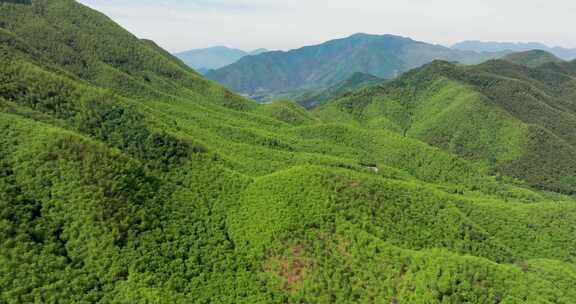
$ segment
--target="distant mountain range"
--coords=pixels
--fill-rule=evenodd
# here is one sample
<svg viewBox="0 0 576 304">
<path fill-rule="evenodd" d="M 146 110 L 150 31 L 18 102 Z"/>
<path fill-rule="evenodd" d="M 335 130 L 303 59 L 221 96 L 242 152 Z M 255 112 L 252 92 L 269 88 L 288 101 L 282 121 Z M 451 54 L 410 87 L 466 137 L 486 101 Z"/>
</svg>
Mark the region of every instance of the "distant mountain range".
<svg viewBox="0 0 576 304">
<path fill-rule="evenodd" d="M 356 72 L 360 72 L 370 74 L 380 78 L 391 78 L 409 70 L 423 65 L 437 59 L 468 64 L 475 64 L 493 58 L 502 56 L 506 53 L 481 53 L 470 51 L 463 51 L 417 41 L 408 38 L 390 35 L 356 34 L 346 38 L 329 41 L 319 45 L 309 46 L 289 51 L 278 51 L 242 58 L 238 62 L 206 74 L 208 78 L 219 82 L 229 88 L 246 96 L 268 96 L 272 99 L 275 95 L 312 90 L 322 90 L 346 79 Z"/>
<path fill-rule="evenodd" d="M 195 49 L 173 54 L 186 64 L 203 74 L 212 69 L 217 69 L 233 63 L 246 56 L 252 55 L 256 55 L 269 51 L 263 48 L 248 52 L 238 49 L 225 47 L 225 45 L 201 49 Z"/>
<path fill-rule="evenodd" d="M 544 44 L 536 42 L 526 43 L 496 42 L 470 41 L 463 41 L 452 46 L 452 49 L 465 51 L 486 52 L 520 52 L 532 50 L 544 50 L 564 60 L 571 60 L 576 59 L 576 49 L 565 48 L 561 47 L 550 47 Z"/>
</svg>

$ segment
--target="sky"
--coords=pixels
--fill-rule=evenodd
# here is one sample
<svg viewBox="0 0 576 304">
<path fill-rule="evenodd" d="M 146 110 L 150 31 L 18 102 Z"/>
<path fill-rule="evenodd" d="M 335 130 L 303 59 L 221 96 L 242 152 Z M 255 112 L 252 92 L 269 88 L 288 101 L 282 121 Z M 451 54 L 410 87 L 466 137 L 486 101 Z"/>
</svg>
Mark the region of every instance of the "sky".
<svg viewBox="0 0 576 304">
<path fill-rule="evenodd" d="M 450 46 L 454 43 L 465 40 L 520 42 L 541 42 L 551 46 L 560 46 L 576 48 L 576 37 L 572 33 L 576 25 L 576 1 L 572 0 L 348 0 L 78 0 L 82 3 L 102 12 L 139 37 L 151 39 L 171 52 L 222 45 L 247 50 L 262 48 L 274 50 L 286 50 L 319 43 L 332 39 L 346 37 L 354 33 L 391 34 L 409 37 L 417 40 Z"/>
</svg>

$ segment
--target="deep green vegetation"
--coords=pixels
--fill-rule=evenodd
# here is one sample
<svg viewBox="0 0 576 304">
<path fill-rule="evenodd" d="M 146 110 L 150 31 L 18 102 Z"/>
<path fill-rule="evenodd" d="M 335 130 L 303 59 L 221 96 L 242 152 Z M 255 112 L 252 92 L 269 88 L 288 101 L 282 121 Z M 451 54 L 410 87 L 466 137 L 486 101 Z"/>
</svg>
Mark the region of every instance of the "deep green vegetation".
<svg viewBox="0 0 576 304">
<path fill-rule="evenodd" d="M 206 77 L 220 83 L 236 92 L 249 96 L 259 101 L 268 101 L 277 97 L 296 96 L 312 91 L 319 91 L 327 89 L 347 79 L 357 72 L 364 73 L 387 79 L 428 63 L 436 59 L 461 62 L 467 64 L 478 63 L 504 55 L 504 53 L 479 53 L 468 51 L 453 50 L 442 46 L 429 44 L 398 36 L 385 35 L 356 34 L 346 38 L 329 41 L 319 45 L 309 46 L 285 52 L 277 51 L 246 57 L 233 64 L 207 73 Z"/>
<path fill-rule="evenodd" d="M 289 100 L 260 106 L 206 80 L 154 44 L 132 36 L 104 16 L 70 0 L 34 0 L 31 5 L 0 4 L 0 303 L 576 303 L 576 201 L 560 193 L 544 192 L 527 184 L 570 193 L 575 181 L 568 174 L 573 160 L 571 123 L 574 63 L 546 64 L 535 70 L 505 62 L 492 62 L 471 69 L 438 62 L 390 83 L 352 93 L 311 113 Z M 517 109 L 495 97 L 505 92 L 513 105 L 520 93 L 541 107 Z M 460 137 L 452 137 L 452 128 L 441 122 L 444 114 L 453 117 L 452 126 L 462 132 Z M 538 167 L 545 161 L 553 168 Z"/>
<path fill-rule="evenodd" d="M 473 161 L 479 161 L 496 174 L 511 176 L 524 180 L 530 185 L 541 189 L 572 194 L 576 193 L 574 178 L 576 174 L 576 138 L 571 130 L 576 129 L 576 109 L 573 100 L 576 92 L 573 63 L 561 62 L 546 62 L 534 68 L 525 67 L 506 60 L 494 60 L 477 66 L 464 66 L 438 61 L 419 69 L 414 70 L 394 81 L 359 91 L 328 104 L 317 111 L 324 120 L 351 121 L 370 128 L 393 130 L 423 141 Z M 525 53 L 513 58 L 526 58 Z"/>
</svg>

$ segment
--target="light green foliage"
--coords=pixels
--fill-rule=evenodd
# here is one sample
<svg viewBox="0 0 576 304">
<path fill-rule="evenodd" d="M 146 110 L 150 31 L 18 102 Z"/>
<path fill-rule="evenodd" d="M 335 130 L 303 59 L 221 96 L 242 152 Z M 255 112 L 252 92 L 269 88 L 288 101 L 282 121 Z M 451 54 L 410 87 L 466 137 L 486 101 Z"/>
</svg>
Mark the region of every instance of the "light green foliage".
<svg viewBox="0 0 576 304">
<path fill-rule="evenodd" d="M 535 68 L 523 67 L 504 60 L 493 60 L 481 65 L 468 67 L 438 61 L 419 69 L 411 71 L 398 79 L 381 85 L 363 89 L 329 103 L 315 110 L 320 117 L 341 117 L 348 115 L 347 120 L 368 128 L 385 129 L 400 132 L 409 137 L 418 139 L 470 160 L 481 163 L 495 174 L 512 176 L 524 180 L 533 187 L 572 194 L 576 189 L 570 179 L 576 171 L 576 154 L 574 133 L 567 131 L 576 128 L 576 109 L 571 97 L 576 91 L 569 63 L 551 63 Z"/>
<path fill-rule="evenodd" d="M 151 42 L 138 40 L 103 16 L 70 0 L 35 1 L 30 5 L 0 4 L 0 303 L 576 303 L 576 204 L 569 196 L 530 189 L 522 181 L 499 175 L 491 176 L 489 156 L 517 177 L 526 172 L 569 190 L 576 185 L 575 175 L 560 167 L 573 157 L 569 132 L 557 128 L 537 127 L 498 107 L 492 98 L 446 76 L 430 80 L 417 77 L 349 94 L 313 113 L 287 100 L 260 106 L 205 80 Z M 562 156 L 551 170 L 537 175 L 535 161 L 550 161 L 547 152 Z M 541 71 L 552 78 L 550 70 L 576 71 L 569 63 Z M 552 138 L 557 145 L 539 149 Z M 566 172 L 560 180 L 553 172 Z M 465 117 L 482 127 L 470 126 Z"/>
<path fill-rule="evenodd" d="M 272 117 L 278 120 L 295 126 L 299 125 L 310 124 L 317 122 L 318 121 L 303 108 L 299 105 L 295 103 L 288 100 L 278 100 L 262 106 L 257 111 L 267 116 Z"/>
</svg>

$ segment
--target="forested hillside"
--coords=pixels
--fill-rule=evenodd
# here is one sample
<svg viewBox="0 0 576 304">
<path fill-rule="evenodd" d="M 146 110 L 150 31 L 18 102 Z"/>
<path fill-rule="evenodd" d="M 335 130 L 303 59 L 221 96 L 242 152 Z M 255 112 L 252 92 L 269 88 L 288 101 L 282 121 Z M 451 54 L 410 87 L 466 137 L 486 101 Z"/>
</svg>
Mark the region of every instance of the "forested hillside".
<svg viewBox="0 0 576 304">
<path fill-rule="evenodd" d="M 503 57 L 502 59 L 509 61 L 513 63 L 530 67 L 537 67 L 547 63 L 559 63 L 563 61 L 552 54 L 545 51 L 539 50 L 532 50 L 530 51 L 515 53 L 513 53 Z"/>
<path fill-rule="evenodd" d="M 576 190 L 575 178 L 576 174 L 576 139 L 573 131 L 576 127 L 576 82 L 573 62 L 543 60 L 532 53 L 522 53 L 499 60 L 495 60 L 476 66 L 464 66 L 438 61 L 419 69 L 414 70 L 394 81 L 364 89 L 330 103 L 316 112 L 327 120 L 350 121 L 372 128 L 393 130 L 423 141 L 473 161 L 478 161 L 496 173 L 518 178 L 539 189 L 574 194 Z M 543 62 L 533 68 L 513 63 L 513 59 L 525 65 L 529 59 Z M 551 59 L 546 54 L 543 59 Z"/>
<path fill-rule="evenodd" d="M 29 4 L 0 2 L 0 277 L 0 303 L 575 303 L 576 298 L 576 203 L 570 196 L 574 181 L 554 178 L 572 165 L 572 108 L 574 63 L 547 64 L 535 69 L 498 61 L 470 68 L 437 62 L 391 83 L 353 93 L 312 113 L 289 100 L 261 106 L 206 80 L 152 42 L 136 38 L 103 15 L 71 0 L 34 0 Z M 430 113 L 440 113 L 446 102 L 451 110 L 477 106 L 485 110 L 472 120 L 506 138 L 502 143 L 485 133 L 478 143 L 455 141 L 453 150 L 429 139 L 432 122 L 416 119 L 421 108 Z M 517 173 L 553 159 L 558 165 L 535 180 Z M 485 155 L 494 155 L 496 163 L 513 168 L 496 175 Z M 365 98 L 349 99 L 357 94 L 373 94 L 395 102 L 381 103 Z M 517 96 L 540 102 L 513 111 Z M 460 118 L 462 132 L 474 129 Z M 496 93 L 514 97 L 501 102 Z"/>
</svg>

